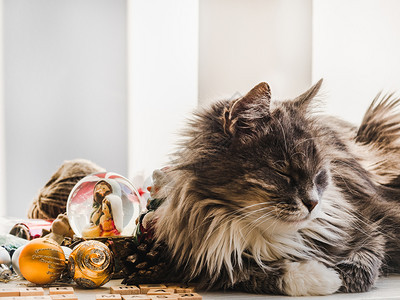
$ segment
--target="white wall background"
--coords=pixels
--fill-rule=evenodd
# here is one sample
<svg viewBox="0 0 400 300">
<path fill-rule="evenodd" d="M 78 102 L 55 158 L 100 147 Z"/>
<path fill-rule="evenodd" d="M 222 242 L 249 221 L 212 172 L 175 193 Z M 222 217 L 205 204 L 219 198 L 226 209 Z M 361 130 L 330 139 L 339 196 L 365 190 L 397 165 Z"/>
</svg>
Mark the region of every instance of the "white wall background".
<svg viewBox="0 0 400 300">
<path fill-rule="evenodd" d="M 122 0 L 64 0 L 60 1 L 46 0 L 5 0 L 3 9 L 4 17 L 4 66 L 6 153 L 7 215 L 26 218 L 26 213 L 32 199 L 64 160 L 76 158 L 87 158 L 110 170 L 123 174 L 127 174 L 126 59 L 126 2 Z"/>
<path fill-rule="evenodd" d="M 327 111 L 357 124 L 361 121 L 363 115 L 369 104 L 378 92 L 382 90 L 386 92 L 400 91 L 400 1 L 394 0 L 314 0 L 313 5 L 313 65 L 313 82 L 324 76 L 325 80 L 324 88 Z"/>
<path fill-rule="evenodd" d="M 109 169 L 132 177 L 147 177 L 153 169 L 166 164 L 184 120 L 198 103 L 205 106 L 213 101 L 245 93 L 260 81 L 267 81 L 272 89 L 273 98 L 282 99 L 294 97 L 320 78 L 325 77 L 323 91 L 327 112 L 357 123 L 373 97 L 380 90 L 390 91 L 400 90 L 400 23 L 399 19 L 400 1 L 392 0 L 102 0 L 3 0 L 3 35 L 4 65 L 0 67 L 4 72 L 4 111 L 0 100 L 0 180 L 0 215 L 4 214 L 4 203 L 7 198 L 7 215 L 24 217 L 31 200 L 63 160 L 79 157 L 88 158 Z M 1 159 L 6 149 L 6 167 Z"/>
<path fill-rule="evenodd" d="M 169 154 L 174 150 L 178 133 L 185 123 L 185 119 L 196 106 L 198 94 L 197 88 L 198 74 L 198 0 L 153 0 L 149 1 L 137 0 L 129 0 L 128 5 L 128 42 L 130 55 L 128 84 L 129 88 L 129 112 L 130 116 L 129 125 L 129 176 L 139 182 L 151 174 L 154 169 L 163 167 L 169 162 Z"/>
<path fill-rule="evenodd" d="M 0 217 L 5 216 L 6 214 L 6 182 L 5 177 L 6 173 L 5 164 L 5 121 L 4 98 L 4 88 L 3 81 L 4 83 L 3 70 L 3 22 L 0 22 Z M 3 19 L 3 0 L 0 0 L 0 21 L 4 20 Z"/>
<path fill-rule="evenodd" d="M 244 94 L 259 82 L 266 81 L 270 85 L 273 98 L 283 99 L 293 97 L 299 94 L 309 87 L 311 83 L 311 23 L 312 19 L 311 8 L 311 0 L 254 0 L 250 1 L 242 0 L 200 0 L 199 70 L 199 98 L 201 105 L 225 98 L 231 98 L 235 93 Z"/>
</svg>

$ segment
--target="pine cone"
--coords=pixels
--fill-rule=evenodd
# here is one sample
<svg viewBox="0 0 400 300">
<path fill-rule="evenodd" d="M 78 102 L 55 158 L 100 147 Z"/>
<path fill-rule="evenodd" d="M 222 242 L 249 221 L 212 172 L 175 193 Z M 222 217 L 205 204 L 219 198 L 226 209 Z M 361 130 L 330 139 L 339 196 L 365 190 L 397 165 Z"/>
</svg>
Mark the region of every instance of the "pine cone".
<svg viewBox="0 0 400 300">
<path fill-rule="evenodd" d="M 155 211 L 165 200 L 165 198 L 157 198 L 157 192 L 164 183 L 167 175 L 161 170 L 156 170 L 153 174 L 154 184 L 151 188 L 151 196 L 148 201 L 147 207 L 147 211 L 140 215 L 137 221 L 138 223 L 136 234 L 132 239 L 135 243 L 133 253 L 125 258 L 125 266 L 124 270 L 127 271 L 126 276 L 122 283 L 129 284 L 171 282 L 180 282 L 179 277 L 171 260 L 167 246 L 163 243 L 157 242 L 154 233 L 154 226 L 156 222 L 155 217 Z"/>
<path fill-rule="evenodd" d="M 168 254 L 168 250 L 165 244 L 157 244 L 152 240 L 145 239 L 141 241 L 135 248 L 134 252 L 135 253 L 125 258 L 125 266 L 124 270 L 128 272 L 122 283 L 130 285 L 142 283 L 178 282 L 179 281 L 178 277 L 173 268 Z"/>
</svg>

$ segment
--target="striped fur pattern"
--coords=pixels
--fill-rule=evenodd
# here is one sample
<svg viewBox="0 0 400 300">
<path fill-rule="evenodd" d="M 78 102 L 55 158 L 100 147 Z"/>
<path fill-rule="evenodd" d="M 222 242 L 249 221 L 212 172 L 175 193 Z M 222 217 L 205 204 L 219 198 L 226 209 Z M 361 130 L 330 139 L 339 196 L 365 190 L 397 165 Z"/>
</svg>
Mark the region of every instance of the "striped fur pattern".
<svg viewBox="0 0 400 300">
<path fill-rule="evenodd" d="M 312 107 L 321 84 L 322 80 L 294 100 L 281 102 L 271 101 L 269 85 L 261 83 L 240 99 L 219 102 L 197 113 L 187 128 L 183 141 L 169 172 L 171 180 L 161 191 L 167 201 L 157 210 L 156 237 L 168 245 L 174 260 L 188 280 L 199 280 L 207 287 L 236 289 L 250 292 L 283 294 L 296 296 L 307 295 L 324 295 L 338 292 L 362 292 L 370 290 L 383 271 L 400 271 L 400 148 L 400 125 L 399 100 L 392 96 L 376 97 L 359 128 L 336 118 L 315 114 Z"/>
</svg>

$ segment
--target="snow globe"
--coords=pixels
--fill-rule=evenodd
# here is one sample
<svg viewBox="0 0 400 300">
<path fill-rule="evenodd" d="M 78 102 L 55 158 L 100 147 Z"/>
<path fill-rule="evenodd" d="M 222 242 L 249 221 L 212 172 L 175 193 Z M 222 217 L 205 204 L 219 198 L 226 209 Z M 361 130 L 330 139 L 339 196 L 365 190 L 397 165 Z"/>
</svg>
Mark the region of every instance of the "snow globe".
<svg viewBox="0 0 400 300">
<path fill-rule="evenodd" d="M 103 172 L 89 175 L 85 177 L 76 184 L 70 193 L 67 204 L 67 214 L 70 225 L 76 236 L 80 238 L 91 239 L 102 238 L 125 237 L 132 236 L 136 228 L 136 219 L 145 207 L 145 205 L 136 188 L 132 185 L 128 179 L 118 174 L 110 172 Z"/>
</svg>

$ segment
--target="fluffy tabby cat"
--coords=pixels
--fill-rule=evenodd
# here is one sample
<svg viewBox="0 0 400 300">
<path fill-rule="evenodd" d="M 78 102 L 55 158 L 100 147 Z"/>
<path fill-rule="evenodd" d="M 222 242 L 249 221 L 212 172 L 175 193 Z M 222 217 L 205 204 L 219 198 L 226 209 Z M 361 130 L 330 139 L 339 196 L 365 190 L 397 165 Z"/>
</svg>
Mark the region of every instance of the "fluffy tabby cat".
<svg viewBox="0 0 400 300">
<path fill-rule="evenodd" d="M 313 113 L 313 100 L 321 85 L 321 81 L 294 100 L 282 102 L 271 102 L 269 85 L 261 82 L 245 96 L 236 100 L 218 102 L 210 108 L 197 113 L 186 132 L 186 136 L 169 173 L 172 179 L 163 189 L 167 199 L 157 212 L 156 235 L 167 244 L 176 262 L 190 279 L 199 279 L 208 287 L 241 289 L 249 292 L 294 295 L 323 295 L 338 292 L 361 292 L 369 290 L 382 272 L 400 271 L 400 113 L 396 111 L 400 99 L 379 96 L 372 102 L 359 128 L 336 118 Z"/>
</svg>

